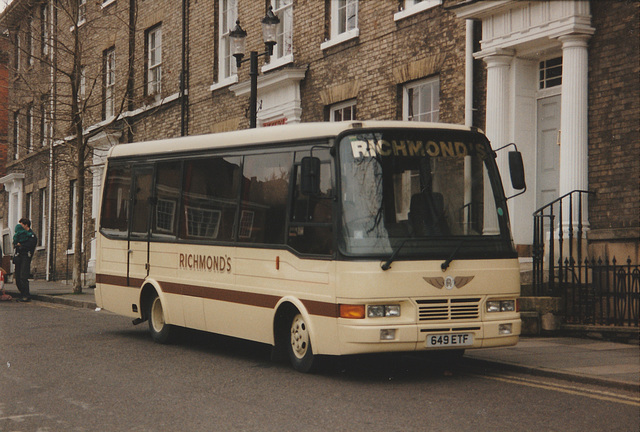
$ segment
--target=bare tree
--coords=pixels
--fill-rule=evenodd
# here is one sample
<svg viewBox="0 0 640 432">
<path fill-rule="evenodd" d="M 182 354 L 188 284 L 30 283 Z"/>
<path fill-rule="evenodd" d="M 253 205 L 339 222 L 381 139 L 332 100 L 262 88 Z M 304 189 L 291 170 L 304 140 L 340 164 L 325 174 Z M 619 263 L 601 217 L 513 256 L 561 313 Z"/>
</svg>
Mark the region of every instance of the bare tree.
<svg viewBox="0 0 640 432">
<path fill-rule="evenodd" d="M 47 136 L 51 147 L 49 163 L 70 171 L 70 177 L 76 180 L 75 200 L 72 205 L 73 215 L 76 219 L 72 236 L 73 253 L 72 280 L 74 293 L 82 293 L 83 251 L 83 235 L 86 182 L 94 155 L 89 142 L 92 132 L 109 129 L 122 120 L 121 113 L 133 108 L 136 19 L 136 1 L 131 1 L 126 5 L 114 5 L 106 11 L 97 4 L 90 4 L 85 0 L 54 0 L 49 3 L 22 2 L 26 19 L 19 20 L 12 30 L 17 55 L 26 56 L 27 69 L 17 68 L 13 88 L 14 99 L 21 102 L 39 100 L 45 108 L 37 109 L 43 142 Z M 104 35 L 108 35 L 113 45 L 128 47 L 128 51 L 120 50 L 121 59 L 117 64 L 123 65 L 126 77 L 126 87 L 116 88 L 116 63 L 115 53 L 105 48 Z M 29 102 L 26 116 L 28 122 L 35 122 L 33 102 Z M 32 151 L 30 140 L 25 140 L 25 151 Z M 30 132 L 33 128 L 29 124 L 25 126 Z"/>
</svg>

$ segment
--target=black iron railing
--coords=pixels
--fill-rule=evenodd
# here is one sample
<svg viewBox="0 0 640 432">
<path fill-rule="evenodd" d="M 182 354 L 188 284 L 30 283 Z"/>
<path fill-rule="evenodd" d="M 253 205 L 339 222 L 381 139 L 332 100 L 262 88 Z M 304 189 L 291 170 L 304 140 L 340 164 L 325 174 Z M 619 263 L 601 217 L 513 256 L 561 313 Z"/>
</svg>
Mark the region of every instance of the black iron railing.
<svg viewBox="0 0 640 432">
<path fill-rule="evenodd" d="M 631 259 L 627 259 L 626 264 L 618 265 L 614 257 L 610 262 L 606 260 L 585 259 L 583 263 L 576 263 L 566 258 L 563 268 L 565 321 L 569 324 L 577 324 L 619 326 L 638 327 L 640 315 L 640 270 L 638 264 L 632 264 Z"/>
<path fill-rule="evenodd" d="M 594 192 L 579 190 L 575 190 L 560 197 L 534 212 L 533 267 L 533 277 L 534 295 L 539 296 L 549 295 L 558 297 L 561 293 L 561 286 L 564 281 L 564 258 L 577 262 L 582 262 L 583 248 L 587 244 L 583 242 L 585 227 L 583 223 L 583 211 L 587 196 Z M 574 220 L 574 215 L 577 215 L 577 221 Z"/>
<path fill-rule="evenodd" d="M 583 223 L 583 210 L 586 205 L 586 198 L 593 192 L 577 190 L 564 195 L 534 212 L 533 265 L 533 295 L 562 297 L 564 302 L 565 321 L 570 324 L 605 325 L 638 327 L 640 315 L 640 270 L 638 264 L 632 264 L 630 257 L 624 265 L 618 265 L 615 258 L 609 260 L 582 258 L 586 250 L 585 232 L 586 227 Z"/>
</svg>

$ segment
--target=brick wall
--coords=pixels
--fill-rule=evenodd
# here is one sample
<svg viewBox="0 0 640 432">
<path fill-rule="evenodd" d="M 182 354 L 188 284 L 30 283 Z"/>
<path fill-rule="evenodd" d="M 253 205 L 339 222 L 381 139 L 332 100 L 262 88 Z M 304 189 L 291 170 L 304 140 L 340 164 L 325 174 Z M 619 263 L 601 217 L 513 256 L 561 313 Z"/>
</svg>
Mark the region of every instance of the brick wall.
<svg viewBox="0 0 640 432">
<path fill-rule="evenodd" d="M 605 2 L 591 1 L 592 25 L 597 30 L 589 42 L 589 188 L 597 194 L 589 200 L 592 233 L 590 238 L 595 241 L 622 241 L 635 240 L 637 250 L 640 209 L 640 88 L 640 60 L 638 38 L 640 3 L 633 1 Z"/>
<path fill-rule="evenodd" d="M 402 119 L 402 85 L 414 80 L 435 76 L 440 77 L 440 121 L 454 123 L 464 123 L 464 68 L 459 66 L 464 63 L 464 50 L 465 24 L 452 13 L 441 7 L 436 7 L 396 22 L 392 16 L 398 11 L 396 2 L 360 2 L 358 20 L 359 38 L 323 50 L 319 47 L 328 33 L 328 7 L 321 1 L 300 2 L 295 6 L 306 9 L 297 15 L 294 24 L 294 47 L 296 64 L 309 65 L 306 79 L 302 83 L 303 121 L 324 121 L 327 100 L 321 100 L 322 91 L 343 86 L 358 89 L 355 95 L 358 119 Z M 342 102 L 331 99 L 331 103 Z"/>
<path fill-rule="evenodd" d="M 8 39 L 4 36 L 0 36 L 0 178 L 6 174 L 6 167 L 8 147 L 8 125 L 9 119 L 7 103 L 8 103 L 8 84 L 9 76 L 10 54 L 10 45 Z"/>
<path fill-rule="evenodd" d="M 296 0 L 294 4 L 294 64 L 283 67 L 307 67 L 306 77 L 301 83 L 302 121 L 325 121 L 328 105 L 356 98 L 358 119 L 402 119 L 402 86 L 410 82 L 437 75 L 440 81 L 440 122 L 464 123 L 464 85 L 465 23 L 447 8 L 460 0 L 444 1 L 442 5 L 395 22 L 393 16 L 398 10 L 398 1 L 361 1 L 359 5 L 358 38 L 322 50 L 321 45 L 329 36 L 329 0 Z M 137 113 L 126 122 L 110 126 L 120 131 L 120 143 L 167 138 L 180 135 L 182 122 L 187 122 L 190 135 L 248 127 L 248 96 L 238 97 L 227 87 L 211 91 L 218 74 L 218 1 L 189 2 L 189 31 L 187 43 L 189 66 L 188 117 L 183 117 L 179 97 L 182 62 L 182 2 L 178 0 L 138 1 L 135 30 L 133 89 L 132 98 L 124 105 Z M 592 3 L 593 25 L 597 30 L 590 42 L 589 185 L 598 195 L 589 203 L 593 231 L 608 229 L 632 229 L 638 226 L 639 183 L 638 105 L 640 100 L 638 76 L 638 44 L 618 44 L 619 40 L 638 40 L 638 2 Z M 82 29 L 88 84 L 93 89 L 85 126 L 102 121 L 102 95 L 103 51 L 111 47 L 116 49 L 116 100 L 118 105 L 124 96 L 128 77 L 129 45 L 129 2 L 118 2 L 104 8 L 95 3 L 87 3 L 89 21 Z M 69 183 L 75 176 L 63 145 L 56 149 L 54 227 L 54 268 L 58 278 L 70 274 L 69 237 Z M 145 31 L 160 23 L 162 27 L 162 93 L 158 99 L 171 98 L 172 102 L 160 105 L 145 92 Z M 25 186 L 37 190 L 48 183 L 49 163 L 48 148 L 40 148 L 33 154 L 9 165 L 10 172 L 25 172 Z M 248 33 L 247 50 L 263 50 L 260 22 L 265 12 L 265 1 L 240 0 L 238 13 L 242 26 Z M 475 60 L 474 125 L 485 128 L 486 71 L 483 62 Z M 10 110 L 21 109 L 36 98 L 18 79 L 12 87 Z M 87 174 L 85 200 L 85 233 L 93 232 L 91 176 Z M 61 120 L 56 126 L 56 137 L 69 136 L 69 122 L 64 120 L 65 99 L 62 95 L 57 108 Z M 44 83 L 41 65 L 37 65 L 26 76 L 34 83 Z M 249 64 L 244 64 L 239 70 L 239 82 L 249 80 Z M 60 22 L 60 37 L 70 38 L 69 23 Z M 39 255 L 33 265 L 44 270 L 44 258 Z M 64 94 L 67 85 L 61 79 L 57 88 Z M 480 39 L 480 23 L 476 23 L 476 40 Z M 100 26 L 90 26 L 92 19 L 99 19 Z M 60 61 L 70 61 L 62 55 Z"/>
</svg>

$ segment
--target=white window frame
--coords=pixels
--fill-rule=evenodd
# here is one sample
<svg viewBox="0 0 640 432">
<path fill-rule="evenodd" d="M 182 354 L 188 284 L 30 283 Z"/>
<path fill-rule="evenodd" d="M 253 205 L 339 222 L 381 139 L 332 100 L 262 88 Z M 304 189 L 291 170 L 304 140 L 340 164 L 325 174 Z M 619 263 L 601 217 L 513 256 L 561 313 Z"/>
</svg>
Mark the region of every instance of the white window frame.
<svg viewBox="0 0 640 432">
<path fill-rule="evenodd" d="M 147 76 L 147 95 L 153 95 L 160 94 L 162 89 L 162 26 L 158 25 L 147 32 L 147 63 L 148 67 Z"/>
<path fill-rule="evenodd" d="M 33 66 L 35 61 L 34 53 L 35 47 L 33 31 L 33 15 L 31 15 L 28 20 L 27 25 L 28 29 L 27 34 L 27 41 L 29 45 L 28 47 L 27 54 L 28 55 L 27 62 L 29 66 Z"/>
<path fill-rule="evenodd" d="M 115 55 L 115 48 L 110 48 L 105 53 L 105 79 L 104 102 L 105 119 L 109 119 L 115 115 L 115 66 L 116 62 Z"/>
<path fill-rule="evenodd" d="M 24 216 L 22 216 L 28 218 L 33 224 L 33 219 L 32 215 L 33 209 L 33 192 L 29 192 L 25 194 L 25 200 L 24 204 L 25 208 Z"/>
<path fill-rule="evenodd" d="M 13 131 L 14 161 L 19 159 L 20 135 L 20 115 L 19 111 L 14 111 L 13 120 Z"/>
<path fill-rule="evenodd" d="M 174 233 L 175 227 L 175 220 L 177 204 L 177 200 L 166 199 L 158 198 L 156 208 L 156 223 L 155 228 L 158 233 L 167 233 L 171 234 Z"/>
<path fill-rule="evenodd" d="M 547 58 L 539 61 L 538 70 L 538 91 L 543 91 L 563 86 L 562 85 L 563 56 L 555 56 L 557 57 Z M 560 69 L 560 74 L 549 78 L 549 71 L 554 70 Z M 560 62 L 557 64 L 550 67 L 548 63 L 555 60 Z"/>
<path fill-rule="evenodd" d="M 352 39 L 359 37 L 358 16 L 359 0 L 331 0 L 330 35 L 330 39 L 321 44 L 321 49 L 323 50 Z M 355 8 L 355 22 L 350 28 L 349 25 L 348 11 L 350 6 Z M 340 28 L 343 23 L 346 29 L 342 32 Z M 345 15 L 341 17 L 343 10 Z"/>
<path fill-rule="evenodd" d="M 439 76 L 429 78 L 409 83 L 403 86 L 403 120 L 408 121 L 418 121 L 439 122 L 439 106 L 440 100 L 439 96 L 440 88 L 440 83 Z M 411 100 L 415 97 L 416 92 L 422 92 L 427 88 L 431 89 L 428 107 L 419 107 L 419 112 L 416 114 L 412 112 L 413 110 L 410 105 Z M 421 119 L 428 115 L 430 119 Z"/>
<path fill-rule="evenodd" d="M 19 31 L 15 36 L 15 61 L 16 65 L 15 66 L 17 72 L 21 71 L 21 65 L 22 57 L 21 53 L 22 47 L 20 35 Z"/>
<path fill-rule="evenodd" d="M 49 48 L 50 40 L 50 35 L 49 8 L 49 3 L 44 3 L 41 7 L 41 53 L 43 58 L 48 58 L 50 50 Z"/>
<path fill-rule="evenodd" d="M 238 232 L 238 238 L 243 239 L 250 239 L 252 234 L 255 216 L 255 212 L 251 210 L 241 210 L 240 226 Z"/>
<path fill-rule="evenodd" d="M 47 208 L 47 188 L 45 187 L 39 190 L 40 194 L 39 196 L 40 202 L 40 225 L 39 229 L 40 235 L 38 239 L 38 248 L 44 248 L 47 243 Z"/>
<path fill-rule="evenodd" d="M 350 120 L 356 120 L 357 112 L 354 116 L 354 111 L 356 107 L 356 99 L 352 99 L 350 100 L 335 104 L 330 106 L 330 121 L 333 122 L 338 121 L 335 119 L 336 112 L 344 113 L 345 109 L 350 109 L 352 115 Z M 344 121 L 344 116 L 342 116 L 342 120 L 338 120 L 339 121 Z"/>
<path fill-rule="evenodd" d="M 237 0 L 221 0 L 219 10 L 219 25 L 218 40 L 219 44 L 218 61 L 218 81 L 211 86 L 210 90 L 212 91 L 238 82 L 237 68 L 235 59 L 230 52 L 230 39 L 229 32 L 234 29 L 238 14 L 238 5 Z"/>
<path fill-rule="evenodd" d="M 294 21 L 293 4 L 293 0 L 271 0 L 271 4 L 274 13 L 280 20 L 277 30 L 277 43 L 274 47 L 274 53 L 269 62 L 262 67 L 262 71 L 264 72 L 281 66 L 293 62 L 293 27 Z"/>
<path fill-rule="evenodd" d="M 86 21 L 87 4 L 87 0 L 78 0 L 78 16 L 77 27 L 79 27 L 83 25 Z"/>
<path fill-rule="evenodd" d="M 78 90 L 78 102 L 84 101 L 86 97 L 86 66 L 81 66 L 80 69 L 80 87 Z"/>
<path fill-rule="evenodd" d="M 34 142 L 34 125 L 33 106 L 34 105 L 30 104 L 27 109 L 26 117 L 27 127 L 27 153 L 32 152 L 34 148 L 33 144 Z"/>
<path fill-rule="evenodd" d="M 69 241 L 70 247 L 67 252 L 67 254 L 73 254 L 75 247 L 75 232 L 77 227 L 78 221 L 78 216 L 76 212 L 76 208 L 75 203 L 77 199 L 77 180 L 75 179 L 70 181 L 70 210 L 71 222 L 70 243 Z"/>
<path fill-rule="evenodd" d="M 185 210 L 187 234 L 189 237 L 215 239 L 217 238 L 222 215 L 220 210 L 204 208 L 192 206 L 185 206 Z"/>
<path fill-rule="evenodd" d="M 408 17 L 432 8 L 438 6 L 442 4 L 442 0 L 404 0 L 404 6 L 402 10 L 394 14 L 394 21 L 398 21 Z"/>
<path fill-rule="evenodd" d="M 48 97 L 42 99 L 40 107 L 41 121 L 40 136 L 41 146 L 45 147 L 47 140 L 48 123 L 47 108 L 46 108 L 48 101 Z"/>
</svg>

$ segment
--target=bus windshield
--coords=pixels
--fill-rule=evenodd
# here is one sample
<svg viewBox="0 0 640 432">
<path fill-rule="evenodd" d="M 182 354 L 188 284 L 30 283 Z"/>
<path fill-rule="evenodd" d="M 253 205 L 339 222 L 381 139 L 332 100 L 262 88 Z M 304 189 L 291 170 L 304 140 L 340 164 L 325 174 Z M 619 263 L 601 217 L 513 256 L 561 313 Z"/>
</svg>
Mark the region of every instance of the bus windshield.
<svg viewBox="0 0 640 432">
<path fill-rule="evenodd" d="M 456 258 L 512 257 L 514 252 L 509 233 L 508 218 L 501 185 L 488 140 L 481 134 L 468 131 L 395 129 L 354 133 L 343 136 L 339 143 L 342 216 L 339 244 L 341 252 L 347 256 L 387 256 L 393 252 L 401 259 L 445 259 L 463 240 L 464 244 Z"/>
</svg>

